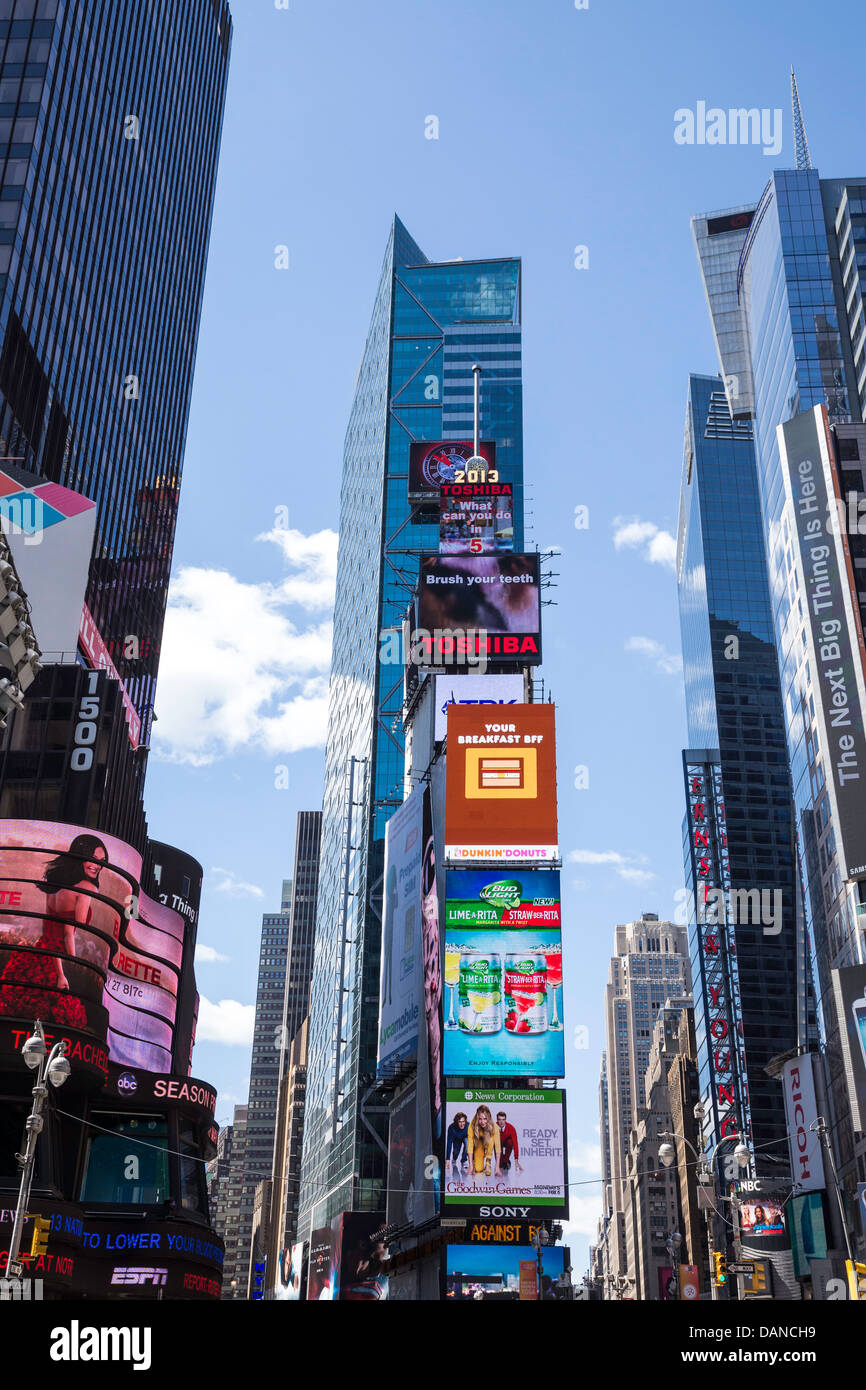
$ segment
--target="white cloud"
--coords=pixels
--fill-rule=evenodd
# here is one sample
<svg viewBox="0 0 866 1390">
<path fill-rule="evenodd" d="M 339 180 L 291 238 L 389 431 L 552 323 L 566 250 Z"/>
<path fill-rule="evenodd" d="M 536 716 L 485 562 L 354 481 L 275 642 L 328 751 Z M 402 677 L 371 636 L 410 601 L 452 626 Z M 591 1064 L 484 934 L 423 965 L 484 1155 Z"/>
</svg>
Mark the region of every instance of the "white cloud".
<svg viewBox="0 0 866 1390">
<path fill-rule="evenodd" d="M 592 1176 L 601 1174 L 601 1157 L 600 1138 L 596 1137 L 593 1141 L 577 1140 L 572 1140 L 569 1145 L 568 1155 L 569 1169 L 575 1172 L 583 1173 Z"/>
<path fill-rule="evenodd" d="M 161 655 L 154 751 L 165 760 L 201 766 L 243 748 L 256 748 L 277 756 L 324 745 L 333 629 L 330 618 L 299 624 L 289 616 L 288 609 L 321 614 L 333 606 L 338 536 L 329 529 L 306 537 L 298 531 L 276 529 L 257 538 L 277 544 L 292 572 L 280 582 L 246 583 L 225 570 L 184 567 L 171 583 Z"/>
<path fill-rule="evenodd" d="M 648 882 L 656 876 L 650 869 L 640 867 L 648 862 L 646 856 L 626 855 L 615 850 L 599 851 L 580 849 L 569 852 L 566 862 L 591 866 L 612 866 L 619 877 L 626 881 L 640 883 Z"/>
<path fill-rule="evenodd" d="M 585 1188 L 572 1188 L 570 1198 L 570 1216 L 568 1221 L 563 1223 L 563 1244 L 572 1246 L 571 1256 L 573 1272 L 572 1279 L 575 1284 L 580 1283 L 588 1260 L 588 1252 L 582 1248 L 582 1242 L 595 1243 L 597 1236 L 599 1219 L 602 1213 L 603 1204 L 602 1185 L 600 1181 Z"/>
<path fill-rule="evenodd" d="M 629 882 L 640 884 L 649 882 L 655 878 L 655 874 L 651 871 L 641 869 L 636 867 L 628 866 L 623 866 L 618 869 L 618 873 L 621 878 Z"/>
<path fill-rule="evenodd" d="M 329 611 L 333 608 L 337 571 L 338 536 L 334 531 L 326 530 L 308 536 L 300 531 L 276 527 L 270 531 L 257 536 L 257 541 L 269 541 L 279 546 L 289 567 L 294 570 L 278 587 L 284 600 L 311 610 Z"/>
<path fill-rule="evenodd" d="M 202 943 L 197 943 L 195 950 L 195 963 L 199 964 L 220 963 L 228 962 L 230 958 L 220 953 L 213 948 Z"/>
<path fill-rule="evenodd" d="M 643 557 L 648 563 L 657 564 L 674 571 L 676 567 L 676 538 L 669 532 L 663 530 L 651 522 L 642 521 L 636 518 L 615 517 L 613 521 L 614 533 L 613 540 L 616 549 L 637 549 L 642 551 Z"/>
<path fill-rule="evenodd" d="M 199 1000 L 199 1008 L 196 1035 L 196 1042 L 211 1042 L 231 1046 L 250 1046 L 253 1039 L 255 1012 L 255 1005 L 244 1005 L 234 1000 L 222 1000 L 218 1003 L 213 1003 L 202 995 Z"/>
<path fill-rule="evenodd" d="M 625 651 L 638 653 L 646 657 L 653 662 L 657 671 L 664 674 L 678 674 L 682 672 L 683 666 L 681 654 L 669 652 L 663 644 L 654 639 L 641 636 L 629 638 L 625 644 Z"/>
<path fill-rule="evenodd" d="M 217 866 L 211 869 L 211 874 L 220 875 L 220 880 L 211 884 L 216 892 L 223 892 L 233 897 L 245 897 L 264 898 L 264 892 L 259 886 L 239 880 L 231 871 Z"/>
</svg>

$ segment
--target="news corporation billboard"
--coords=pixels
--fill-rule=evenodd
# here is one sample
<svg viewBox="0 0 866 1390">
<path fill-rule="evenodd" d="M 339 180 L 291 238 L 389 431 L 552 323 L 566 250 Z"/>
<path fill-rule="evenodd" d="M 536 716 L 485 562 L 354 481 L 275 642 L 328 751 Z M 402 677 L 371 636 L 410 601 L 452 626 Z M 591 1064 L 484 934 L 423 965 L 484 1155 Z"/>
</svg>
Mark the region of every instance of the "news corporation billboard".
<svg viewBox="0 0 866 1390">
<path fill-rule="evenodd" d="M 562 1090 L 502 1088 L 493 1090 L 453 1089 L 446 1090 L 445 1162 L 443 1172 L 443 1198 L 445 1214 L 529 1221 L 568 1215 L 567 1155 L 565 1124 L 565 1094 Z"/>
</svg>

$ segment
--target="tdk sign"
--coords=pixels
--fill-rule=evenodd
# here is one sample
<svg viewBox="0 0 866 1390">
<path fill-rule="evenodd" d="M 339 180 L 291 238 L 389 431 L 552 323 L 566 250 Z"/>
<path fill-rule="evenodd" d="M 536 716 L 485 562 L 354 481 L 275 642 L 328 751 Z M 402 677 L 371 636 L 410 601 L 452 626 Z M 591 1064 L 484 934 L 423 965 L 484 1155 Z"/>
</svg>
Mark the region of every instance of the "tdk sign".
<svg viewBox="0 0 866 1390">
<path fill-rule="evenodd" d="M 131 1095 L 135 1093 L 138 1085 L 136 1077 L 131 1072 L 125 1072 L 118 1078 L 117 1085 L 118 1092 Z"/>
</svg>

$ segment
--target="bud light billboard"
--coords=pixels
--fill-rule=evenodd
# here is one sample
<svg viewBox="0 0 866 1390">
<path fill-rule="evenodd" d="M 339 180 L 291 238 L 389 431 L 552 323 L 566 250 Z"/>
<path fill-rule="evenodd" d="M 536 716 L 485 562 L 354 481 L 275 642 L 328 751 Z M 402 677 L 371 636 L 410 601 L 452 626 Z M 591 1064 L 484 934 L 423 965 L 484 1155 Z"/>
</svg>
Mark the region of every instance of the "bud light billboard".
<svg viewBox="0 0 866 1390">
<path fill-rule="evenodd" d="M 560 883 L 559 871 L 530 869 L 508 872 L 485 870 L 449 870 L 446 877 L 444 1061 L 446 1075 L 563 1077 L 564 1073 L 564 1035 L 562 1011 L 562 957 Z"/>
</svg>

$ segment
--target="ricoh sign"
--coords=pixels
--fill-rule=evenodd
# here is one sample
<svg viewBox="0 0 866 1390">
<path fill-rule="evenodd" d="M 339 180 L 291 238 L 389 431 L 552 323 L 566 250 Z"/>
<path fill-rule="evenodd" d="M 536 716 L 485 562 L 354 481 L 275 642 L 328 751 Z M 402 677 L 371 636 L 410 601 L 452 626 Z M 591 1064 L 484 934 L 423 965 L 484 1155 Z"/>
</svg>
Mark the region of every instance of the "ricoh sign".
<svg viewBox="0 0 866 1390">
<path fill-rule="evenodd" d="M 792 1163 L 793 1180 L 798 1194 L 825 1189 L 825 1183 L 820 1138 L 812 1126 L 818 1117 L 811 1054 L 806 1054 L 785 1063 L 781 1074 Z"/>
</svg>

